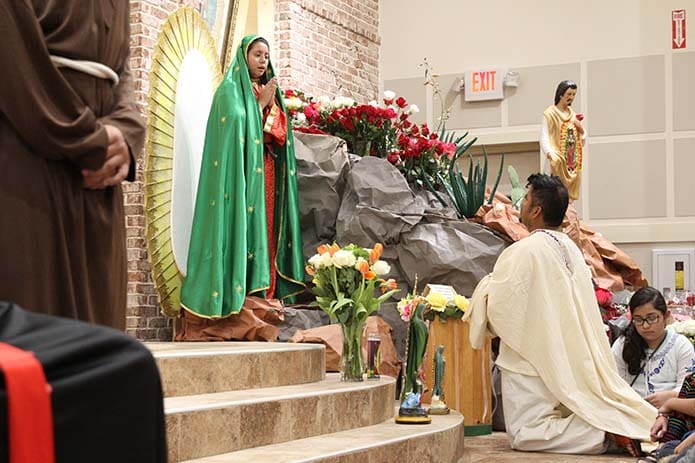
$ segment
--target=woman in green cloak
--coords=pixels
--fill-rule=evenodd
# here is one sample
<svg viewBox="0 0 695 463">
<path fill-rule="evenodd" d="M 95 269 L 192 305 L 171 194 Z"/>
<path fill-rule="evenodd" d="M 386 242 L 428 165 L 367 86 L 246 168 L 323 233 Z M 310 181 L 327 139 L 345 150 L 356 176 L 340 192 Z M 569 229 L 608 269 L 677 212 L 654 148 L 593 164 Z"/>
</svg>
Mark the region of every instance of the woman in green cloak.
<svg viewBox="0 0 695 463">
<path fill-rule="evenodd" d="M 294 296 L 304 290 L 304 268 L 299 220 L 294 142 L 283 100 L 269 58 L 269 47 L 266 40 L 258 36 L 247 36 L 242 41 L 236 55 L 214 97 L 208 121 L 188 257 L 188 267 L 181 294 L 181 304 L 186 311 L 203 318 L 223 318 L 240 312 L 246 296 L 253 295 L 268 299 L 275 298 L 292 303 Z"/>
</svg>

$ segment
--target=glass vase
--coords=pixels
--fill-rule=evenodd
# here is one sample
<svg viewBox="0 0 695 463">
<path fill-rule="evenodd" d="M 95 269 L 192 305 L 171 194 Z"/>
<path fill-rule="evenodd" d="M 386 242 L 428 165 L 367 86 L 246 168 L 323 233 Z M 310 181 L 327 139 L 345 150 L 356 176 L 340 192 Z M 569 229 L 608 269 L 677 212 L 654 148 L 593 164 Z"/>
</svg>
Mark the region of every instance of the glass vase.
<svg viewBox="0 0 695 463">
<path fill-rule="evenodd" d="M 343 350 L 341 360 L 341 381 L 350 382 L 356 382 L 363 381 L 364 365 L 362 354 L 362 336 L 364 328 L 364 323 L 349 323 L 341 325 L 343 336 Z"/>
</svg>

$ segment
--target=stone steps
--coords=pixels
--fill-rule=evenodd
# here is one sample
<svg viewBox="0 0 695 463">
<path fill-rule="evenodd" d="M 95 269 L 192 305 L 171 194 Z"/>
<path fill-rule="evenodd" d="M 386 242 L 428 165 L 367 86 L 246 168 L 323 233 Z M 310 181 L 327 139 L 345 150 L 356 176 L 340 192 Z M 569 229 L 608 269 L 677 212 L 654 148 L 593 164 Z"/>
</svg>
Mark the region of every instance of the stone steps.
<svg viewBox="0 0 695 463">
<path fill-rule="evenodd" d="M 181 461 L 220 463 L 224 462 L 281 463 L 288 462 L 357 463 L 386 463 L 406 460 L 421 463 L 456 463 L 463 455 L 463 417 L 455 412 L 446 416 L 433 416 L 432 425 L 399 425 L 394 422 L 395 379 L 384 376 L 380 380 L 355 383 L 341 383 L 338 374 L 325 374 L 325 351 L 322 345 L 282 343 L 233 343 L 148 343 L 158 363 L 165 393 L 165 407 L 170 463 Z"/>
<path fill-rule="evenodd" d="M 331 433 L 380 423 L 393 417 L 393 398 L 395 394 L 395 379 L 386 376 L 377 381 L 367 381 L 359 383 L 342 383 L 339 374 L 329 374 L 324 380 L 309 384 L 222 392 L 190 396 L 173 397 L 165 399 L 165 405 L 170 461 L 177 461 L 224 453 Z"/>
<path fill-rule="evenodd" d="M 385 463 L 417 462 L 452 463 L 459 461 L 463 455 L 463 417 L 455 411 L 449 415 L 434 416 L 431 425 L 398 425 L 391 419 L 380 424 L 271 445 L 191 460 L 186 463 Z"/>
<path fill-rule="evenodd" d="M 322 345 L 308 344 L 246 342 L 217 342 L 213 343 L 147 343 L 158 364 L 162 380 L 165 397 L 170 397 L 236 390 L 263 388 L 295 384 L 313 383 L 322 380 L 325 376 L 325 351 Z"/>
</svg>

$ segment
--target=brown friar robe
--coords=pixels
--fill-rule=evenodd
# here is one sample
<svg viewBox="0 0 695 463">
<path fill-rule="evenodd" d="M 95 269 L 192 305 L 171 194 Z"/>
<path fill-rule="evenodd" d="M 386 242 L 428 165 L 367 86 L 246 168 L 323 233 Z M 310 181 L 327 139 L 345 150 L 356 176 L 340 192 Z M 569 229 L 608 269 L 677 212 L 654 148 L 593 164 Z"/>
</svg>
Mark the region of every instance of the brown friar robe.
<svg viewBox="0 0 695 463">
<path fill-rule="evenodd" d="M 104 124 L 114 125 L 122 131 L 131 151 L 131 180 L 134 175 L 133 155 L 137 155 L 143 147 L 144 127 L 135 106 L 132 80 L 128 69 L 129 41 L 129 2 L 125 0 L 0 0 L 0 300 L 12 301 L 29 310 L 88 321 L 123 329 L 125 324 L 127 281 L 123 200 L 120 186 L 92 191 L 83 188 L 81 169 L 99 169 L 104 162 L 108 140 Z M 120 83 L 114 87 L 111 82 L 65 68 L 57 69 L 50 60 L 49 55 L 99 62 L 119 73 Z"/>
</svg>

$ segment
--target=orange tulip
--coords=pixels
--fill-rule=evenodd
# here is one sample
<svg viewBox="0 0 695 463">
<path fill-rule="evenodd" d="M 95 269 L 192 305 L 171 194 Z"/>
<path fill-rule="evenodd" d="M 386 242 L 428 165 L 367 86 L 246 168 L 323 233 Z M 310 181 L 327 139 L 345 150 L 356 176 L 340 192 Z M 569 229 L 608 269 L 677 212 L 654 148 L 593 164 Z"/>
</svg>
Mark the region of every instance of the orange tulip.
<svg viewBox="0 0 695 463">
<path fill-rule="evenodd" d="M 315 275 L 315 271 L 314 270 L 311 266 L 307 265 L 305 268 L 307 274 L 309 274 L 311 276 Z"/>
<path fill-rule="evenodd" d="M 336 252 L 340 250 L 340 248 L 337 244 L 333 243 L 328 250 L 328 251 L 332 257 Z"/>
<path fill-rule="evenodd" d="M 317 249 L 318 254 L 321 255 L 327 252 L 328 252 L 329 248 L 328 245 L 324 244 L 321 244 Z"/>
<path fill-rule="evenodd" d="M 389 290 L 394 290 L 398 288 L 396 281 L 394 279 L 390 279 L 386 281 L 385 284 Z"/>
<path fill-rule="evenodd" d="M 383 252 L 383 245 L 380 243 L 376 243 L 378 244 L 375 244 L 373 249 L 371 250 L 369 258 L 369 262 L 372 263 L 376 262 L 381 256 Z"/>
<path fill-rule="evenodd" d="M 362 275 L 366 275 L 370 270 L 370 266 L 369 265 L 366 261 L 362 261 L 359 266 L 359 270 Z"/>
<path fill-rule="evenodd" d="M 367 280 L 373 280 L 375 277 L 376 279 L 376 274 L 372 271 L 368 271 L 364 274 L 364 278 Z"/>
</svg>

